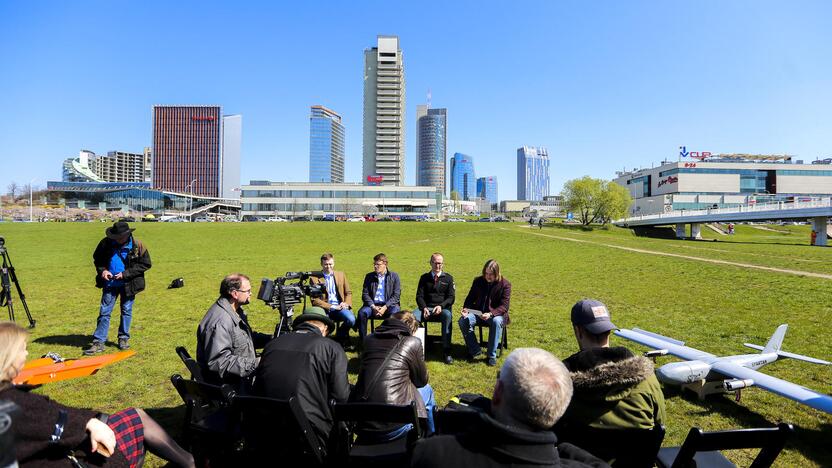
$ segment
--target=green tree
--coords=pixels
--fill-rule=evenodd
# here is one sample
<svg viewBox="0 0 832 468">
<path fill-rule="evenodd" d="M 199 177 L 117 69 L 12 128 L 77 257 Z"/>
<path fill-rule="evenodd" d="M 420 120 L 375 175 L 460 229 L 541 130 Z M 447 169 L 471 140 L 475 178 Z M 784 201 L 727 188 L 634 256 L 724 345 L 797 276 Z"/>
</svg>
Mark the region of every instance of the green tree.
<svg viewBox="0 0 832 468">
<path fill-rule="evenodd" d="M 452 205 L 454 213 L 459 213 L 460 211 L 459 194 L 456 190 L 450 192 L 450 199 L 451 199 L 453 203 Z"/>
<path fill-rule="evenodd" d="M 564 209 L 573 212 L 581 224 L 588 225 L 595 223 L 605 224 L 614 219 L 619 218 L 625 215 L 632 201 L 631 197 L 627 189 L 613 182 L 592 178 L 588 176 L 566 182 L 562 192 Z"/>
</svg>

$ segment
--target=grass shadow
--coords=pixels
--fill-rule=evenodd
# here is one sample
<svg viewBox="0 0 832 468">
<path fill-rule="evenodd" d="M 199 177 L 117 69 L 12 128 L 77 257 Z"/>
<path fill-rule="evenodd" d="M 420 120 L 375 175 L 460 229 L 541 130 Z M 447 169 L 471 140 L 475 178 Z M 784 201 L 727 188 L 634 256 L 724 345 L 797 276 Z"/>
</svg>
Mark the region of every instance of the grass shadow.
<svg viewBox="0 0 832 468">
<path fill-rule="evenodd" d="M 544 225 L 545 227 L 564 230 L 569 231 L 574 231 L 591 232 L 597 230 L 608 230 L 607 226 L 587 226 L 580 224 L 574 224 L 552 223 L 554 224 Z"/>
<path fill-rule="evenodd" d="M 34 343 L 80 347 L 85 347 L 89 345 L 91 341 L 90 335 L 71 334 L 67 335 L 57 335 L 40 337 L 33 340 Z"/>
<path fill-rule="evenodd" d="M 631 228 L 633 233 L 637 237 L 642 237 L 662 239 L 675 239 L 676 237 L 675 229 L 668 227 L 657 227 L 639 226 Z"/>
</svg>

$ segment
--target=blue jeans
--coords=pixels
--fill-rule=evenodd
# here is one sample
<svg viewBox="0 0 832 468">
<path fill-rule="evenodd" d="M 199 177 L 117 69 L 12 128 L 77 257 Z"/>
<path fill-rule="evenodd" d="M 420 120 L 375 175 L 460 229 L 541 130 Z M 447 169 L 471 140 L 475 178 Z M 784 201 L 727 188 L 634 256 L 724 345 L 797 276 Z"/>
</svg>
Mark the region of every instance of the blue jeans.
<svg viewBox="0 0 832 468">
<path fill-rule="evenodd" d="M 120 300 L 120 321 L 118 333 L 118 338 L 130 339 L 129 329 L 132 319 L 132 309 L 135 297 L 126 295 L 123 285 L 120 287 L 105 287 L 103 289 L 96 329 L 93 335 L 93 339 L 103 343 L 107 340 L 111 314 L 117 298 Z"/>
<path fill-rule="evenodd" d="M 351 309 L 334 310 L 330 309 L 328 312 L 328 316 L 334 321 L 339 323 L 335 336 L 339 338 L 347 338 L 349 335 L 349 330 L 354 326 L 356 319 Z"/>
<path fill-rule="evenodd" d="M 425 404 L 427 415 L 427 424 L 429 433 L 434 433 L 435 429 L 433 417 L 433 409 L 436 405 L 433 388 L 428 384 L 423 387 L 417 388 Z M 365 434 L 363 441 L 371 443 L 375 443 L 395 440 L 405 435 L 413 428 L 413 424 L 406 424 L 383 435 L 368 437 Z"/>
<path fill-rule="evenodd" d="M 504 318 L 501 316 L 492 316 L 487 320 L 483 320 L 471 313 L 466 317 L 460 317 L 458 322 L 462 334 L 465 340 L 468 350 L 469 356 L 475 356 L 481 353 L 481 347 L 474 331 L 475 324 L 487 324 L 489 328 L 487 358 L 496 358 L 496 354 L 497 346 L 501 340 L 504 323 Z"/>
<path fill-rule="evenodd" d="M 373 311 L 369 306 L 363 306 L 358 312 L 358 328 L 359 336 L 362 342 L 367 333 L 367 326 L 369 318 L 372 315 Z M 397 305 L 390 305 L 382 317 L 385 318 L 389 317 L 393 314 L 397 313 L 401 308 Z M 384 305 L 383 303 L 374 305 Z"/>
<path fill-rule="evenodd" d="M 439 315 L 430 315 L 427 320 L 430 321 L 437 321 L 441 323 L 441 334 L 443 351 L 447 354 L 449 354 L 451 349 L 452 329 L 452 312 L 448 309 L 443 309 Z M 413 314 L 417 321 L 421 322 L 426 319 L 422 318 L 423 311 L 416 309 Z"/>
</svg>

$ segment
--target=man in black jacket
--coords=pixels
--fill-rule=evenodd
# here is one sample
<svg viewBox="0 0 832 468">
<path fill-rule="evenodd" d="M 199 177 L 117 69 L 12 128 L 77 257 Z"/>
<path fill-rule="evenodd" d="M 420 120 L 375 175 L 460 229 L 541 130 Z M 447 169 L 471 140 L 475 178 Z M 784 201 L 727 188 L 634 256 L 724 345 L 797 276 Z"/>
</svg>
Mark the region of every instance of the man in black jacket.
<svg viewBox="0 0 832 468">
<path fill-rule="evenodd" d="M 418 309 L 412 313 L 418 321 L 439 321 L 441 325 L 442 344 L 445 364 L 450 364 L 454 361 L 451 356 L 452 321 L 452 312 L 451 307 L 455 300 L 455 285 L 453 277 L 449 274 L 443 271 L 444 263 L 444 256 L 438 252 L 431 255 L 430 261 L 431 271 L 422 275 L 417 286 L 416 299 Z"/>
<path fill-rule="evenodd" d="M 294 320 L 292 333 L 282 334 L 268 343 L 265 347 L 255 374 L 254 394 L 271 398 L 284 399 L 294 396 L 299 400 L 300 405 L 310 422 L 322 447 L 328 447 L 333 427 L 333 419 L 329 406 L 329 401 L 345 402 L 349 395 L 349 383 L 347 377 L 347 360 L 343 349 L 338 343 L 325 337 L 336 327 L 334 323 L 320 308 L 310 308 Z"/>
<path fill-rule="evenodd" d="M 412 467 L 473 466 L 480 467 L 609 467 L 606 463 L 598 459 L 581 449 L 567 443 L 559 443 L 550 428 L 565 411 L 572 393 L 572 385 L 569 373 L 562 363 L 547 351 L 535 348 L 519 348 L 509 355 L 498 374 L 492 397 L 491 415 L 481 414 L 481 420 L 471 432 L 455 435 L 443 435 L 421 440 L 415 446 L 411 463 Z"/>
<path fill-rule="evenodd" d="M 362 343 L 367 333 L 367 325 L 370 318 L 386 318 L 396 313 L 400 310 L 401 283 L 398 274 L 388 269 L 388 259 L 384 253 L 379 253 L 373 257 L 373 265 L 374 271 L 366 274 L 363 282 L 362 293 L 362 301 L 363 305 L 358 312 L 356 325 Z"/>
<path fill-rule="evenodd" d="M 104 351 L 104 344 L 107 340 L 110 317 L 117 298 L 120 300 L 121 317 L 118 333 L 118 347 L 122 350 L 129 349 L 129 330 L 132 319 L 132 311 L 135 295 L 145 289 L 144 272 L 151 268 L 151 259 L 148 251 L 142 242 L 132 236 L 134 229 L 129 227 L 128 222 L 118 221 L 105 231 L 106 237 L 99 242 L 93 254 L 94 265 L 96 269 L 96 286 L 102 289 L 102 296 L 97 324 L 92 343 L 83 353 L 87 355 L 93 355 Z"/>
</svg>

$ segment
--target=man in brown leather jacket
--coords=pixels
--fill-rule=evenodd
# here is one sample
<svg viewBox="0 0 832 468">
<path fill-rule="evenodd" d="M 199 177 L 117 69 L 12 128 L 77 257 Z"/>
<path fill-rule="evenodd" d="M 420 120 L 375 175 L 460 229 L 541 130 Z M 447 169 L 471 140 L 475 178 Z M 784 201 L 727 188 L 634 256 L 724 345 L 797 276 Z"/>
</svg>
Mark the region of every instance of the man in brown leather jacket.
<svg viewBox="0 0 832 468">
<path fill-rule="evenodd" d="M 319 308 L 335 322 L 340 322 L 334 338 L 345 347 L 348 347 L 349 330 L 354 327 L 356 320 L 352 310 L 352 293 L 345 272 L 334 270 L 335 260 L 332 253 L 324 253 L 320 259 L 323 278 L 311 277 L 310 284 L 322 284 L 324 292 L 323 296 L 311 299 L 312 306 Z"/>
<path fill-rule="evenodd" d="M 432 417 L 432 408 L 435 404 L 433 390 L 428 383 L 428 377 L 421 340 L 411 335 L 420 326 L 410 311 L 402 311 L 383 321 L 373 334 L 368 335 L 365 339 L 361 365 L 356 384 L 350 396 L 351 401 L 363 401 L 394 404 L 408 404 L 416 400 L 418 416 L 428 418 L 429 431 L 433 430 Z M 362 440 L 376 441 L 393 440 L 407 433 L 410 425 L 400 426 L 372 423 L 367 423 L 357 431 Z"/>
</svg>

